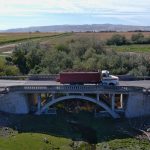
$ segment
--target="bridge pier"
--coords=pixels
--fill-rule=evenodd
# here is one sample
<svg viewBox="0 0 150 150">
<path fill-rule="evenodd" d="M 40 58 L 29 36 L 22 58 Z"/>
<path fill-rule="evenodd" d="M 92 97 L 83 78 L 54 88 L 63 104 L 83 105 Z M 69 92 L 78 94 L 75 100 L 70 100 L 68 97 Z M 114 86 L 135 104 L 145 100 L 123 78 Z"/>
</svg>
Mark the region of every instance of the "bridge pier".
<svg viewBox="0 0 150 150">
<path fill-rule="evenodd" d="M 120 94 L 120 102 L 121 106 L 119 107 L 123 108 L 123 94 Z"/>
<path fill-rule="evenodd" d="M 97 94 L 97 99 L 95 100 L 99 101 L 100 100 L 99 96 L 101 95 Z"/>
<path fill-rule="evenodd" d="M 115 112 L 115 94 L 112 94 L 111 100 L 112 104 L 111 103 L 112 108 L 111 106 L 113 112 L 114 110 Z"/>
<path fill-rule="evenodd" d="M 37 99 L 38 99 L 37 110 L 37 114 L 40 114 L 41 112 L 41 94 L 38 94 Z"/>
</svg>

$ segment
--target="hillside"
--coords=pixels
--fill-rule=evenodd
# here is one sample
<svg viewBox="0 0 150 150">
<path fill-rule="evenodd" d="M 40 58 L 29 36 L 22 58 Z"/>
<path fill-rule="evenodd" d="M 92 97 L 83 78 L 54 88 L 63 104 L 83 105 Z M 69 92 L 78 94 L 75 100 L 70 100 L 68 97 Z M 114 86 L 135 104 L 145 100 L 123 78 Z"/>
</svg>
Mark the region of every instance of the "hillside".
<svg viewBox="0 0 150 150">
<path fill-rule="evenodd" d="M 38 31 L 43 32 L 90 32 L 94 31 L 94 32 L 111 31 L 121 32 L 132 31 L 150 31 L 150 26 L 137 26 L 125 25 L 121 25 L 105 24 L 94 24 L 88 25 L 90 24 L 86 24 L 84 25 L 61 25 L 45 26 L 39 26 L 24 28 L 20 28 L 4 30 L 0 30 L 0 32 L 34 32 Z"/>
</svg>

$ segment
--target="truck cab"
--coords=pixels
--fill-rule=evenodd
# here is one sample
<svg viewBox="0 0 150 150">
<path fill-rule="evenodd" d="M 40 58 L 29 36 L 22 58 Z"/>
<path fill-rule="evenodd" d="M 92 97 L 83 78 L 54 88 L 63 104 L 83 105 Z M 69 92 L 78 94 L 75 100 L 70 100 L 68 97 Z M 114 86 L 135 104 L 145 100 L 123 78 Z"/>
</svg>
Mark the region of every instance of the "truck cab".
<svg viewBox="0 0 150 150">
<path fill-rule="evenodd" d="M 111 75 L 110 74 L 108 70 L 102 70 L 102 77 L 101 81 L 103 85 L 119 85 L 119 78 L 117 76 Z"/>
</svg>

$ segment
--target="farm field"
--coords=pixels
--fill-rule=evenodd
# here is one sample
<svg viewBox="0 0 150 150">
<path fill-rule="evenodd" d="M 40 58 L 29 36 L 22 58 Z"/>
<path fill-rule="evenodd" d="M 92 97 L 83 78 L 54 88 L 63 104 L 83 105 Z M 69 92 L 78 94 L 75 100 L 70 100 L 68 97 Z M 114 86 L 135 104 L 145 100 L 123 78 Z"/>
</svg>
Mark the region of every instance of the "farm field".
<svg viewBox="0 0 150 150">
<path fill-rule="evenodd" d="M 58 37 L 51 39 L 44 39 L 43 38 L 42 43 L 46 43 L 49 44 L 47 43 L 54 45 L 58 44 L 62 44 L 73 39 L 75 40 L 77 39 L 84 38 L 88 38 L 94 40 L 94 39 L 97 40 L 105 42 L 107 39 L 111 38 L 114 34 L 118 34 L 123 35 L 128 39 L 130 39 L 133 34 L 138 34 L 135 32 L 102 32 L 98 33 L 94 32 L 96 33 L 70 33 L 70 35 L 67 35 L 69 34 L 59 37 Z M 146 37 L 150 37 L 150 32 L 142 32 L 142 34 Z M 143 46 L 146 46 L 146 44 L 142 45 L 141 44 L 141 48 Z M 131 46 L 129 45 L 128 45 L 129 47 Z M 150 47 L 150 45 L 147 46 Z"/>
<path fill-rule="evenodd" d="M 7 51 L 11 49 L 9 48 L 15 47 L 9 44 L 12 43 L 16 43 L 31 40 L 40 41 L 42 44 L 46 44 L 55 45 L 64 43 L 73 39 L 86 38 L 94 39 L 102 41 L 106 41 L 107 39 L 111 38 L 112 35 L 117 34 L 123 35 L 128 39 L 130 39 L 133 34 L 136 34 L 136 32 L 102 32 L 98 33 L 0 33 L 0 45 L 9 45 L 7 46 L 9 47 L 2 48 L 0 47 L 0 52 L 3 51 Z M 112 48 L 114 48 L 118 51 L 135 51 L 140 52 L 144 51 L 149 52 L 150 45 L 148 44 L 141 44 L 139 45 L 134 45 L 116 46 L 112 46 Z M 142 32 L 142 34 L 146 37 L 150 37 L 150 32 Z M 143 50 L 140 50 L 141 49 Z"/>
<path fill-rule="evenodd" d="M 6 57 L 11 55 L 12 51 L 15 47 L 19 43 L 30 41 L 32 41 L 30 40 L 40 42 L 44 44 L 48 43 L 43 41 L 52 41 L 50 40 L 54 41 L 54 44 L 56 44 L 57 39 L 61 39 L 62 42 L 62 38 L 70 36 L 73 33 L 0 33 L 0 57 Z M 59 40 L 58 41 L 59 43 Z"/>
<path fill-rule="evenodd" d="M 136 32 L 103 32 L 95 33 L 97 32 L 87 33 L 89 32 L 85 33 L 81 33 L 83 32 L 77 33 L 73 32 L 69 33 L 53 33 L 49 32 L 45 33 L 32 33 L 28 32 L 30 33 L 0 33 L 0 45 L 8 43 L 13 43 L 18 41 L 34 39 L 47 38 L 49 38 L 54 37 L 52 41 L 55 41 L 55 36 L 56 38 L 60 36 L 64 38 L 64 41 L 74 38 L 76 38 L 74 39 L 82 37 L 85 38 L 93 38 L 99 40 L 104 41 L 110 38 L 112 35 L 117 34 L 123 35 L 128 39 L 130 39 L 132 35 L 138 33 Z M 145 37 L 149 37 L 150 36 L 150 32 L 139 32 L 142 33 Z"/>
<path fill-rule="evenodd" d="M 32 41 L 30 40 L 39 42 L 43 45 L 55 46 L 59 44 L 64 44 L 72 40 L 75 40 L 81 38 L 88 38 L 92 40 L 96 39 L 104 42 L 108 39 L 111 38 L 112 35 L 117 34 L 123 35 L 128 39 L 130 39 L 132 35 L 132 34 L 136 34 L 136 32 L 102 32 L 100 33 L 0 33 L 0 57 L 6 57 L 11 55 L 12 51 L 17 44 L 23 42 L 30 41 Z M 143 53 L 143 52 L 148 54 L 150 51 L 150 44 L 130 44 L 132 45 L 113 46 L 106 46 L 107 49 L 113 49 L 114 51 L 121 52 L 128 52 Z M 142 34 L 146 37 L 150 37 L 150 32 L 143 32 Z"/>
<path fill-rule="evenodd" d="M 46 150 L 55 149 L 70 150 L 74 149 L 79 150 L 83 150 L 87 148 L 90 149 L 92 146 L 94 150 L 117 150 L 115 149 L 125 150 L 123 149 L 129 150 L 138 149 L 149 150 L 150 144 L 147 140 L 136 139 L 130 135 L 137 136 L 129 127 L 127 121 L 124 120 L 118 121 L 107 118 L 94 118 L 92 114 L 88 113 L 81 112 L 78 114 L 66 114 L 60 113 L 56 116 L 51 116 L 47 115 L 45 116 L 23 115 L 0 115 L 1 119 L 1 123 L 3 119 L 3 121 L 7 127 L 1 124 L 0 133 L 0 149 L 5 150 Z"/>
<path fill-rule="evenodd" d="M 0 45 L 5 44 L 19 42 L 27 40 L 35 39 L 46 38 L 50 38 L 60 36 L 65 34 L 65 35 L 68 33 L 32 33 L 28 32 L 30 33 L 0 33 Z"/>
<path fill-rule="evenodd" d="M 96 39 L 104 41 L 105 40 L 109 39 L 112 35 L 117 34 L 123 35 L 128 39 L 130 39 L 133 34 L 137 34 L 138 32 L 100 32 L 98 33 L 94 32 L 92 33 L 74 33 L 78 36 L 87 37 L 92 37 Z M 139 32 L 141 33 L 146 37 L 149 37 L 150 36 L 150 32 Z"/>
</svg>

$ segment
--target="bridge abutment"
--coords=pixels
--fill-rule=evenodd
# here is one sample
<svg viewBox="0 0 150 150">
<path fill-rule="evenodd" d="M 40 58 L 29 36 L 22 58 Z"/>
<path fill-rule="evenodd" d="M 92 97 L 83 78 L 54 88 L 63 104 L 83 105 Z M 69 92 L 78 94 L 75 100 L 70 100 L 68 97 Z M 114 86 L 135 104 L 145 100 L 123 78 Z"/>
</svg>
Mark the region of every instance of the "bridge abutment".
<svg viewBox="0 0 150 150">
<path fill-rule="evenodd" d="M 10 93 L 3 95 L 0 99 L 0 111 L 8 113 L 19 114 L 28 114 L 29 112 L 29 107 L 28 98 L 27 94 L 14 92 L 10 92 Z"/>
<path fill-rule="evenodd" d="M 125 117 L 128 118 L 138 117 L 142 116 L 146 116 L 150 115 L 150 96 L 147 95 L 141 92 L 140 93 L 134 92 L 130 92 L 132 93 L 129 93 L 128 99 L 125 110 Z"/>
</svg>

